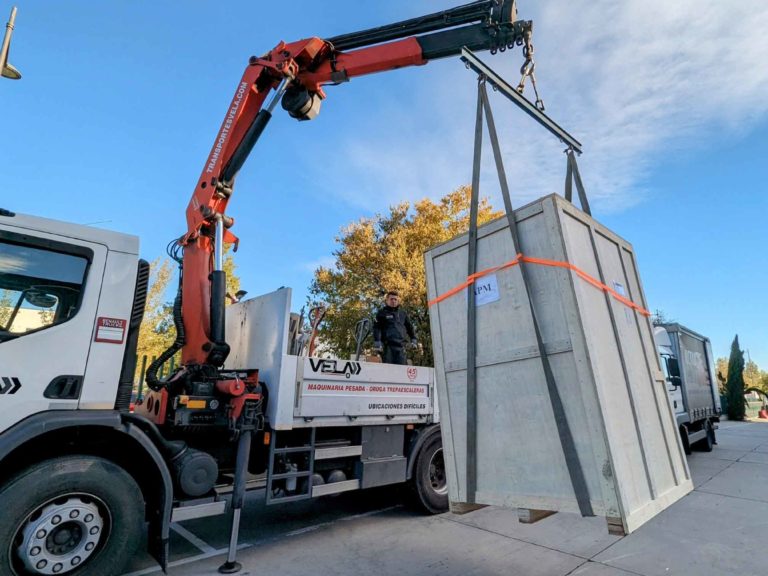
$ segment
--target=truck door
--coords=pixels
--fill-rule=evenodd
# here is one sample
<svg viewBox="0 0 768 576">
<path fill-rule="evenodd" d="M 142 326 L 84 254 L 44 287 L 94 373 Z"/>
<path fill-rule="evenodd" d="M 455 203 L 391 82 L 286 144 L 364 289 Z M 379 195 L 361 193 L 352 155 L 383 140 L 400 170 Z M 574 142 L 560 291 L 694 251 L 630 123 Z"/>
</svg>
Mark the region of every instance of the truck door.
<svg viewBox="0 0 768 576">
<path fill-rule="evenodd" d="M 671 378 L 669 367 L 670 361 L 678 363 L 679 370 L 679 360 L 675 352 L 676 349 L 672 341 L 672 335 L 662 326 L 656 326 L 654 329 L 654 338 L 661 361 L 660 363 L 664 374 L 669 400 L 673 410 L 676 415 L 682 414 L 686 411 L 682 389 L 682 382 L 678 379 Z"/>
<path fill-rule="evenodd" d="M 661 364 L 665 378 L 668 394 L 675 415 L 684 413 L 686 411 L 682 391 L 682 386 L 675 386 L 670 378 L 669 372 L 668 371 L 666 358 L 672 357 L 661 354 L 662 361 Z"/>
<path fill-rule="evenodd" d="M 93 333 L 107 251 L 105 246 L 21 228 L 3 227 L 0 231 L 0 432 L 34 413 L 48 410 L 77 408 Z"/>
</svg>

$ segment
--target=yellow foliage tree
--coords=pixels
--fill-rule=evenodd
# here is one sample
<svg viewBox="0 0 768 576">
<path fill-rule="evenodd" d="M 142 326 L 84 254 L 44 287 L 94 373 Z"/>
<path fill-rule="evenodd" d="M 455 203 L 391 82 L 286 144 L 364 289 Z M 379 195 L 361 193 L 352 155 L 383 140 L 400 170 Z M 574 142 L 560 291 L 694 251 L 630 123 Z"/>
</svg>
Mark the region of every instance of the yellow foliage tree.
<svg viewBox="0 0 768 576">
<path fill-rule="evenodd" d="M 725 386 L 727 378 L 728 364 L 728 358 L 721 357 L 716 359 L 715 371 L 718 384 L 719 390 L 721 394 L 725 394 Z"/>
<path fill-rule="evenodd" d="M 170 346 L 175 338 L 172 315 L 172 302 L 167 301 L 167 294 L 170 282 L 174 274 L 174 266 L 168 258 L 157 258 L 150 265 L 150 278 L 143 319 L 140 327 L 137 351 L 140 366 L 142 357 L 147 356 L 148 362 L 158 356 Z"/>
<path fill-rule="evenodd" d="M 137 352 L 139 360 L 137 364 L 137 372 L 141 370 L 143 357 L 147 357 L 147 364 L 170 347 L 176 337 L 173 319 L 173 303 L 176 287 L 169 291 L 172 280 L 178 281 L 174 264 L 167 258 L 157 258 L 150 265 L 150 277 L 144 315 L 140 328 Z M 235 294 L 240 288 L 240 280 L 236 274 L 236 265 L 232 254 L 230 250 L 231 246 L 227 245 L 223 267 L 227 275 L 227 291 L 231 294 Z M 178 365 L 178 356 L 175 361 Z"/>
<path fill-rule="evenodd" d="M 10 318 L 15 302 L 11 292 L 8 290 L 2 290 L 0 293 L 0 329 L 8 328 L 6 324 Z"/>
<path fill-rule="evenodd" d="M 237 265 L 235 263 L 233 254 L 231 251 L 232 245 L 225 245 L 225 251 L 223 265 L 223 269 L 226 274 L 226 278 L 227 292 L 232 295 L 235 295 L 240 289 L 241 283 L 239 278 L 236 274 Z M 230 303 L 229 298 L 226 302 L 228 306 Z"/>
<path fill-rule="evenodd" d="M 339 357 L 347 357 L 355 351 L 354 329 L 357 322 L 364 318 L 372 318 L 382 303 L 383 295 L 390 290 L 399 291 L 402 307 L 408 312 L 422 346 L 421 351 L 409 351 L 410 358 L 418 365 L 433 365 L 433 359 L 429 324 L 423 252 L 435 245 L 468 231 L 471 190 L 470 186 L 462 186 L 436 202 L 426 199 L 415 202 L 412 208 L 408 201 L 391 207 L 389 214 L 362 219 L 343 228 L 335 241 L 341 246 L 334 253 L 336 260 L 334 268 L 321 267 L 316 270 L 310 290 L 311 297 L 327 306 L 325 320 L 320 330 L 320 338 L 333 354 Z M 493 210 L 487 199 L 481 199 L 477 221 L 482 224 L 503 214 Z"/>
</svg>

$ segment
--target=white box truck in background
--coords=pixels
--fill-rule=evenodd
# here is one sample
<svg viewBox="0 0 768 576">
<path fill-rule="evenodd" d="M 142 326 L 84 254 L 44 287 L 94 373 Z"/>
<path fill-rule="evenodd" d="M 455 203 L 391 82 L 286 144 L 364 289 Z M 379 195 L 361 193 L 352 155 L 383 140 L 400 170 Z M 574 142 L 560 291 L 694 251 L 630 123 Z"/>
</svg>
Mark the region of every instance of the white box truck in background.
<svg viewBox="0 0 768 576">
<path fill-rule="evenodd" d="M 654 335 L 668 387 L 669 396 L 686 453 L 690 454 L 693 447 L 706 451 L 711 451 L 716 441 L 715 431 L 721 415 L 721 407 L 719 393 L 714 372 L 713 357 L 709 339 L 677 323 L 666 323 L 655 326 Z"/>
</svg>

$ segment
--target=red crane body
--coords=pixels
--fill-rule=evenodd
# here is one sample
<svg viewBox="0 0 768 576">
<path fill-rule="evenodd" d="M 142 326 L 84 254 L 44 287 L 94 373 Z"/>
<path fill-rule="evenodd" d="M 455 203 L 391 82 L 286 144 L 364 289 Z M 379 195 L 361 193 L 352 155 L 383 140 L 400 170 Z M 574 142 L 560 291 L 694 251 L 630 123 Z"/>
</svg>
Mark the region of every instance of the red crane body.
<svg viewBox="0 0 768 576">
<path fill-rule="evenodd" d="M 187 341 L 182 352 L 182 364 L 201 364 L 206 362 L 212 342 L 210 336 L 210 306 L 211 294 L 209 277 L 213 269 L 214 241 L 210 236 L 199 232 L 209 224 L 212 216 L 225 214 L 229 196 L 215 185 L 220 182 L 223 169 L 231 159 L 254 119 L 263 108 L 264 102 L 271 91 L 277 88 L 287 73 L 310 92 L 324 99 L 322 85 L 330 83 L 340 74 L 346 79 L 367 74 L 409 66 L 426 64 L 419 43 L 413 38 L 337 55 L 331 62 L 328 43 L 316 37 L 288 44 L 280 43 L 262 59 L 253 59 L 244 72 L 233 97 L 186 211 L 187 233 L 184 238 L 184 266 L 183 309 L 191 311 L 183 315 Z M 223 235 L 226 243 L 237 243 L 237 239 L 227 228 Z M 319 61 L 318 65 L 310 71 L 304 67 Z"/>
<path fill-rule="evenodd" d="M 182 365 L 221 365 L 227 353 L 223 335 L 223 320 L 217 320 L 216 315 L 223 315 L 224 295 L 212 288 L 212 275 L 215 271 L 215 227 L 218 219 L 223 223 L 223 242 L 237 244 L 237 239 L 229 230 L 234 221 L 225 214 L 236 174 L 271 116 L 271 109 L 264 109 L 265 101 L 272 91 L 281 90 L 283 105 L 291 115 L 300 119 L 312 119 L 317 113 L 320 101 L 326 97 L 322 85 L 340 83 L 362 75 L 425 64 L 432 59 L 455 55 L 465 46 L 475 50 L 489 49 L 493 51 L 522 44 L 524 36 L 531 31 L 531 22 L 517 20 L 514 0 L 481 0 L 465 6 L 389 26 L 326 40 L 314 37 L 287 44 L 282 42 L 264 56 L 251 58 L 236 89 L 186 211 L 187 231 L 180 241 L 184 249 L 183 263 L 182 312 L 185 336 L 182 352 Z M 445 29 L 441 32 L 405 37 L 409 34 Z M 342 51 L 347 46 L 358 49 Z"/>
</svg>

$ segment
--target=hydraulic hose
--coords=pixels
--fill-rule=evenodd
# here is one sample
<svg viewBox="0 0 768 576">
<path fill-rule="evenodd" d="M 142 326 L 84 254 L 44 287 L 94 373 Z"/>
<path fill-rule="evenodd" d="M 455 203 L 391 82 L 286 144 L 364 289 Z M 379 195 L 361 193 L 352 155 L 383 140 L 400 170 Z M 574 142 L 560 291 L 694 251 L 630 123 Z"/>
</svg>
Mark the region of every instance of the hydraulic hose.
<svg viewBox="0 0 768 576">
<path fill-rule="evenodd" d="M 180 263 L 179 286 L 177 294 L 174 300 L 173 311 L 173 320 L 176 333 L 176 337 L 172 345 L 150 364 L 146 372 L 146 384 L 152 390 L 157 392 L 166 387 L 166 381 L 160 380 L 157 376 L 158 371 L 162 365 L 173 357 L 184 345 L 186 341 L 182 315 L 182 285 L 183 271 L 182 266 Z"/>
</svg>

